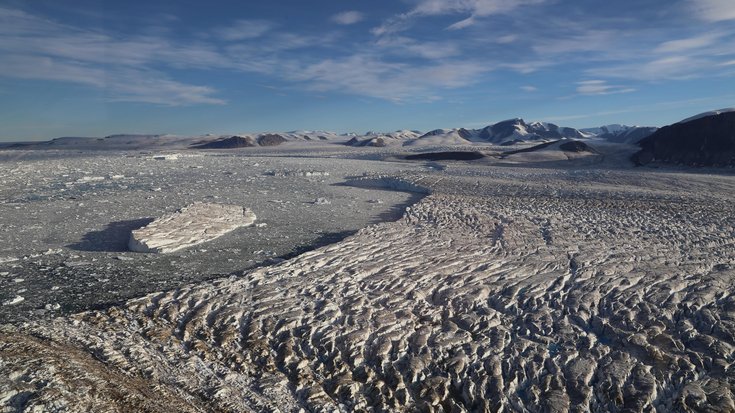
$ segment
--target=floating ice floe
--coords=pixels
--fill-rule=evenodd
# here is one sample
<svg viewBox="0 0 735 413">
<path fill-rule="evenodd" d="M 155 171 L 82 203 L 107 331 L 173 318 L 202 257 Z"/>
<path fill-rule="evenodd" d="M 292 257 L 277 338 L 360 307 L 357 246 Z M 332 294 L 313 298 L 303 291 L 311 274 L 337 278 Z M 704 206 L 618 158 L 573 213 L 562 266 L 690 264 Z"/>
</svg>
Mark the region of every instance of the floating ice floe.
<svg viewBox="0 0 735 413">
<path fill-rule="evenodd" d="M 267 171 L 263 174 L 267 176 L 286 177 L 311 177 L 330 176 L 329 172 L 324 171 L 298 170 L 288 170 L 284 171 Z"/>
<path fill-rule="evenodd" d="M 3 306 L 12 305 L 18 304 L 24 301 L 25 299 L 23 296 L 17 295 L 14 297 L 9 299 L 2 302 Z"/>
<path fill-rule="evenodd" d="M 249 209 L 234 205 L 196 202 L 174 213 L 162 216 L 146 226 L 142 228 L 132 231 L 128 246 L 130 251 L 168 253 L 213 240 L 237 228 L 252 225 L 256 219 L 255 214 Z"/>
<path fill-rule="evenodd" d="M 155 160 L 176 160 L 179 158 L 179 154 L 160 154 L 158 155 L 154 155 L 152 158 Z"/>
<path fill-rule="evenodd" d="M 81 178 L 80 178 L 75 181 L 77 183 L 84 183 L 97 182 L 104 181 L 106 177 L 100 176 L 85 176 Z"/>
</svg>

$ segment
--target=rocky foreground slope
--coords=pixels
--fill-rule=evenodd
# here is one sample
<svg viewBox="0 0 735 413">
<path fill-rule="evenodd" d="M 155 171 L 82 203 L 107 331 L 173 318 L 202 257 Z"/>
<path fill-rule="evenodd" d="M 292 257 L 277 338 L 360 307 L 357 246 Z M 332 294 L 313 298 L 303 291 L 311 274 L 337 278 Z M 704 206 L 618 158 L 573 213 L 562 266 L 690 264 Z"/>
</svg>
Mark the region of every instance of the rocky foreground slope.
<svg viewBox="0 0 735 413">
<path fill-rule="evenodd" d="M 651 173 L 643 180 L 628 172 L 562 173 L 542 170 L 505 172 L 477 170 L 464 176 L 434 175 L 411 179 L 379 178 L 363 179 L 357 184 L 432 191 L 397 222 L 369 226 L 346 240 L 302 255 L 294 259 L 237 276 L 150 295 L 118 307 L 2 330 L 0 337 L 0 404 L 7 410 L 41 408 L 51 411 L 420 411 L 527 411 L 538 412 L 735 411 L 733 362 L 735 345 L 735 217 L 731 214 L 733 178 Z"/>
</svg>

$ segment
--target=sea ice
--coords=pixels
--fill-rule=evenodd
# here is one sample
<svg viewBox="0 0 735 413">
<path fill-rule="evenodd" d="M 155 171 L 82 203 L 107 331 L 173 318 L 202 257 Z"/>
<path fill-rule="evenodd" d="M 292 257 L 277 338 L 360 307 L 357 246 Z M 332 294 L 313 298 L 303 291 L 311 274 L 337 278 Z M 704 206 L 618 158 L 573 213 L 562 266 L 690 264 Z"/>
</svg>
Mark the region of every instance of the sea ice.
<svg viewBox="0 0 735 413">
<path fill-rule="evenodd" d="M 215 239 L 237 228 L 252 225 L 257 217 L 251 210 L 240 206 L 209 203 L 196 202 L 172 214 L 163 216 L 142 228 L 132 231 L 128 246 L 131 251 L 167 253 L 175 251 Z"/>
</svg>

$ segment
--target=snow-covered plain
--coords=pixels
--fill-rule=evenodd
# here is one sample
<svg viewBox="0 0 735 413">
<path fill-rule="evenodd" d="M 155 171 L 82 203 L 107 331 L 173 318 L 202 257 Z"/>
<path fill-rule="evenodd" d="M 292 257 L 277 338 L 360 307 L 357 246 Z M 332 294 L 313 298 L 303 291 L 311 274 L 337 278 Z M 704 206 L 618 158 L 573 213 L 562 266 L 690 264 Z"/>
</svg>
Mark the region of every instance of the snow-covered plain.
<svg viewBox="0 0 735 413">
<path fill-rule="evenodd" d="M 251 269 L 243 261 L 248 253 L 189 252 L 177 260 L 204 263 L 199 272 L 233 258 L 230 275 L 202 282 L 208 277 L 178 278 L 168 271 L 184 268 L 133 260 L 140 267 L 152 266 L 162 282 L 161 290 L 112 306 L 51 319 L 40 317 L 0 328 L 0 403 L 6 410 L 111 411 L 513 411 L 734 411 L 735 319 L 735 217 L 732 213 L 735 184 L 733 172 L 631 168 L 627 146 L 599 146 L 591 156 L 562 157 L 552 150 L 508 161 L 493 156 L 470 162 L 403 161 L 400 149 L 330 147 L 210 153 L 163 162 L 108 154 L 91 157 L 4 161 L 3 212 L 12 214 L 14 228 L 4 230 L 2 255 L 14 260 L 0 264 L 4 280 L 14 278 L 36 259 L 53 279 L 55 262 L 73 262 L 63 234 L 81 229 L 96 231 L 107 221 L 151 217 L 207 196 L 250 207 L 269 226 L 240 229 L 266 235 L 278 218 L 292 225 L 278 234 L 342 220 L 363 227 L 354 235 L 280 262 Z M 83 252 L 87 273 L 131 262 L 105 258 L 112 254 L 128 259 L 128 252 Z M 386 204 L 397 205 L 410 199 L 413 203 L 398 219 L 367 225 L 364 216 L 375 216 Z M 244 249 L 240 237 L 224 236 L 201 247 L 213 250 Z M 314 178 L 292 174 L 295 169 L 330 171 Z M 74 224 L 63 206 L 76 212 L 83 224 Z M 66 288 L 75 276 L 67 273 L 57 284 Z M 156 284 L 142 283 L 139 292 L 152 292 Z M 61 233 L 49 232 L 49 221 L 62 226 Z M 251 237 L 247 248 L 258 248 L 258 237 Z M 315 208 L 330 208 L 321 221 Z M 67 173 L 64 183 L 52 177 Z"/>
</svg>

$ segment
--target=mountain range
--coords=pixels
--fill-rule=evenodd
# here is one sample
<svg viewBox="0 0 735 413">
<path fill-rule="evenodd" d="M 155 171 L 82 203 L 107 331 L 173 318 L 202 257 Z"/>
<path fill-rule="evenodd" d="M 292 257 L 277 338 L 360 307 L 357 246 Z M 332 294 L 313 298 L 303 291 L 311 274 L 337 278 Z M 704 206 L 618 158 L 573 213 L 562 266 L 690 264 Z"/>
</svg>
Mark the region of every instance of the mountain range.
<svg viewBox="0 0 735 413">
<path fill-rule="evenodd" d="M 595 128 L 579 129 L 558 126 L 547 122 L 525 122 L 521 117 L 495 123 L 479 129 L 456 128 L 452 129 L 437 129 L 424 133 L 414 130 L 401 130 L 384 133 L 370 131 L 363 134 L 340 134 L 324 131 L 296 131 L 272 133 L 248 133 L 233 135 L 210 135 L 184 136 L 165 134 L 120 134 L 103 137 L 63 137 L 41 142 L 12 143 L 3 145 L 5 147 L 32 149 L 108 149 L 112 150 L 133 149 L 157 149 L 172 148 L 221 149 L 245 147 L 273 146 L 290 141 L 329 141 L 358 147 L 363 146 L 381 147 L 398 145 L 403 146 L 456 145 L 479 143 L 502 145 L 510 145 L 521 142 L 560 139 L 564 138 L 575 139 L 600 138 L 613 142 L 626 143 L 634 143 L 653 132 L 657 128 L 619 125 L 608 125 Z"/>
<path fill-rule="evenodd" d="M 324 131 L 299 131 L 230 135 L 200 135 L 196 136 L 120 134 L 103 137 L 62 137 L 43 142 L 9 143 L 0 146 L 9 149 L 141 150 L 228 149 L 278 145 L 293 141 L 333 143 L 356 147 L 369 147 L 404 146 L 409 147 L 467 145 L 492 145 L 509 146 L 527 142 L 552 142 L 560 140 L 599 141 L 619 144 L 638 145 L 641 149 L 631 158 L 636 164 L 643 165 L 651 163 L 671 163 L 692 166 L 735 166 L 735 108 L 705 112 L 661 128 L 613 124 L 590 128 L 577 129 L 546 122 L 527 122 L 520 118 L 509 119 L 477 129 L 462 128 L 438 129 L 424 133 L 414 130 L 401 130 L 385 133 L 373 132 L 340 134 Z"/>
<path fill-rule="evenodd" d="M 598 138 L 618 143 L 625 143 L 632 144 L 654 132 L 658 128 L 620 125 L 608 125 L 596 128 L 582 129 L 563 127 L 547 122 L 526 122 L 520 118 L 516 118 L 503 121 L 478 129 L 457 128 L 451 129 L 437 129 L 421 134 L 416 131 L 400 131 L 384 134 L 376 134 L 371 132 L 363 136 L 355 136 L 347 143 L 353 146 L 387 146 L 391 144 L 401 144 L 405 146 L 428 145 L 457 145 L 479 143 L 502 145 L 511 145 L 516 143 L 545 140 Z"/>
</svg>

